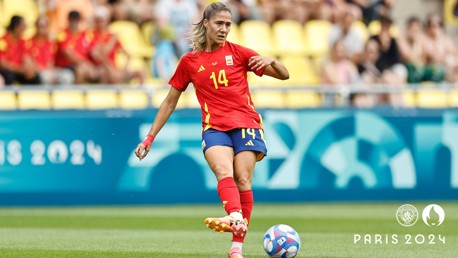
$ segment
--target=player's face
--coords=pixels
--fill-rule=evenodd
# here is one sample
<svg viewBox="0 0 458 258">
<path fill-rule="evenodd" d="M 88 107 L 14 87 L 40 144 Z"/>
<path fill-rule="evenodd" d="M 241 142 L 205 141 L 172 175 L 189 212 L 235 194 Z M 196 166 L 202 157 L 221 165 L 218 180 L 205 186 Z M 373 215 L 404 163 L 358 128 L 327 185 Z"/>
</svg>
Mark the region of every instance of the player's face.
<svg viewBox="0 0 458 258">
<path fill-rule="evenodd" d="M 208 20 L 204 20 L 204 25 L 207 29 L 206 33 L 207 41 L 211 46 L 218 46 L 222 45 L 225 41 L 227 36 L 230 31 L 232 21 L 231 20 L 231 14 L 226 11 L 222 11 L 217 13 L 212 17 Z"/>
</svg>

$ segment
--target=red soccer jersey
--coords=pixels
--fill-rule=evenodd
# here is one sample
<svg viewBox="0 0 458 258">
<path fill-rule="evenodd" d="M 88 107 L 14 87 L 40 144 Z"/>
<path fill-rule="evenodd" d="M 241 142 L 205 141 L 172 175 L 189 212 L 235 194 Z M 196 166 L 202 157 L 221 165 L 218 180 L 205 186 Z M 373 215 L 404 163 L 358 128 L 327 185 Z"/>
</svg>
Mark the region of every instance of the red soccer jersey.
<svg viewBox="0 0 458 258">
<path fill-rule="evenodd" d="M 227 131 L 236 128 L 254 128 L 258 129 L 262 128 L 260 115 L 256 111 L 251 98 L 247 80 L 247 72 L 252 70 L 248 65 L 250 57 L 258 55 L 255 51 L 227 41 L 224 45 L 215 51 L 211 52 L 189 53 L 182 57 L 175 73 L 168 84 L 181 91 L 185 90 L 191 81 L 195 88 L 197 97 L 202 109 L 202 121 L 204 130 L 211 128 L 223 131 Z M 254 71 L 258 76 L 262 76 L 265 68 L 258 71 Z"/>
<path fill-rule="evenodd" d="M 32 59 L 39 68 L 43 70 L 48 68 L 53 65 L 55 57 L 56 49 L 55 43 L 49 39 L 41 39 L 34 37 L 26 42 L 28 52 Z"/>
<path fill-rule="evenodd" d="M 26 49 L 25 44 L 25 40 L 23 39 L 19 39 L 17 40 L 13 38 L 10 34 L 11 33 L 7 33 L 2 37 L 0 39 L 0 58 L 1 60 L 5 60 L 17 66 L 18 69 L 22 64 L 23 60 L 23 59 L 27 52 Z"/>
<path fill-rule="evenodd" d="M 94 31 L 93 38 L 90 48 L 92 49 L 95 46 L 100 44 L 103 45 L 108 43 L 114 36 L 115 38 L 114 34 L 108 32 L 104 32 Z M 114 47 L 107 54 L 108 59 L 113 66 L 117 66 L 115 64 L 115 59 L 117 51 L 122 47 L 120 42 L 116 38 L 116 41 Z M 100 63 L 96 60 L 92 60 L 95 64 L 99 64 Z"/>
<path fill-rule="evenodd" d="M 70 30 L 65 30 L 58 35 L 58 41 L 56 59 L 56 67 L 71 67 L 75 64 L 64 54 L 64 49 L 69 49 L 78 55 L 83 59 L 89 59 L 89 55 L 92 38 L 92 33 L 88 33 L 83 31 L 74 33 L 69 31 Z"/>
</svg>

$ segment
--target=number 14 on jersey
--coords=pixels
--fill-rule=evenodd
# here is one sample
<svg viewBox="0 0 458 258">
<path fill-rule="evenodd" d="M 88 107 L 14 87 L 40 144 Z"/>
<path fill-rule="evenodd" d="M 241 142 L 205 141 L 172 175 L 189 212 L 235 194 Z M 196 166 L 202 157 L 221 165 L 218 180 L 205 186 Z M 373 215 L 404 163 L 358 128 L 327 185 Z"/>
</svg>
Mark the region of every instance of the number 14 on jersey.
<svg viewBox="0 0 458 258">
<path fill-rule="evenodd" d="M 220 70 L 219 70 L 217 78 L 215 72 L 212 72 L 210 79 L 212 79 L 216 90 L 217 88 L 218 90 L 218 85 L 224 85 L 226 88 L 228 85 L 228 81 L 226 75 L 226 73 L 224 69 Z"/>
</svg>

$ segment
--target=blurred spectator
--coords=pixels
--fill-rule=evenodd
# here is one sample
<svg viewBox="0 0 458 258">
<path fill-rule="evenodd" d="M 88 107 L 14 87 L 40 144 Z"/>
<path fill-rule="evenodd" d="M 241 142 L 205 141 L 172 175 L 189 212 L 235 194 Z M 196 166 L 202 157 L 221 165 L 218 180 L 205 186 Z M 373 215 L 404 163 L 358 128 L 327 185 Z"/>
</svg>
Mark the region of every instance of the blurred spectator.
<svg viewBox="0 0 458 258">
<path fill-rule="evenodd" d="M 344 15 L 349 12 L 349 13 L 353 14 L 353 18 L 356 20 L 362 20 L 362 13 L 360 9 L 356 3 L 358 1 L 344 0 L 329 0 L 328 2 L 331 8 L 331 21 L 336 22 L 338 22 L 340 18 Z"/>
<path fill-rule="evenodd" d="M 330 51 L 329 56 L 322 64 L 320 71 L 321 83 L 327 86 L 334 86 L 342 84 L 342 86 L 346 86 L 357 81 L 358 77 L 357 69 L 353 62 L 347 57 L 346 53 L 345 44 L 343 40 L 338 40 L 333 43 Z M 324 100 L 326 106 L 335 106 L 335 101 L 334 94 L 325 94 L 325 102 Z"/>
<path fill-rule="evenodd" d="M 343 84 L 348 84 L 353 83 L 357 81 L 358 75 L 357 69 L 354 63 L 347 57 L 346 52 L 346 48 L 344 40 L 338 40 L 333 43 L 331 50 L 329 58 L 324 61 L 322 65 L 321 72 L 321 83 L 330 85 Z"/>
<path fill-rule="evenodd" d="M 382 84 L 387 83 L 386 79 L 383 77 L 387 76 L 377 67 L 376 63 L 379 58 L 380 52 L 380 47 L 377 41 L 373 40 L 368 40 L 365 45 L 363 54 L 360 61 L 357 65 L 358 71 L 360 78 L 361 85 L 366 86 L 373 84 Z M 355 106 L 364 107 L 372 107 L 378 103 L 378 97 L 373 94 L 355 94 L 350 97 L 352 102 Z"/>
<path fill-rule="evenodd" d="M 154 5 L 158 0 L 104 0 L 111 8 L 112 12 L 111 16 L 113 20 L 127 20 L 135 22 L 139 25 L 149 21 L 153 20 L 154 8 L 153 10 Z"/>
<path fill-rule="evenodd" d="M 78 11 L 71 11 L 68 16 L 68 23 L 69 25 L 67 29 L 59 33 L 57 38 L 58 42 L 56 57 L 56 67 L 67 69 L 73 72 L 75 76 L 75 84 L 81 84 L 86 83 L 89 81 L 93 82 L 98 80 L 100 77 L 100 71 L 90 62 L 89 57 L 90 47 L 93 36 L 92 34 L 80 29 L 81 16 Z"/>
<path fill-rule="evenodd" d="M 72 72 L 66 69 L 58 69 L 54 67 L 54 63 L 56 51 L 56 43 L 49 38 L 48 27 L 48 19 L 44 16 L 40 16 L 36 22 L 36 34 L 31 39 L 26 42 L 28 52 L 32 59 L 35 71 L 39 74 L 42 83 L 47 85 L 52 84 L 67 84 L 65 85 L 73 84 L 74 80 L 74 76 Z"/>
<path fill-rule="evenodd" d="M 387 83 L 396 84 L 402 84 L 406 82 L 407 78 L 407 71 L 405 67 L 402 63 L 400 50 L 398 46 L 397 40 L 390 35 L 390 28 L 392 24 L 392 20 L 387 17 L 383 17 L 380 19 L 381 27 L 380 34 L 370 37 L 371 40 L 377 41 L 380 47 L 380 54 L 378 59 L 376 63 L 377 68 L 384 73 L 385 73 L 384 77 Z"/>
<path fill-rule="evenodd" d="M 407 83 L 418 83 L 424 81 L 442 82 L 445 78 L 445 72 L 443 68 L 437 65 L 427 63 L 429 55 L 427 41 L 422 30 L 423 26 L 419 18 L 415 17 L 411 17 L 406 23 L 405 35 L 399 39 L 399 45 L 401 52 L 402 58 L 406 66 L 408 72 Z"/>
<path fill-rule="evenodd" d="M 32 60 L 31 59 L 27 52 L 25 40 L 22 37 L 26 27 L 24 18 L 20 16 L 12 16 L 7 28 L 7 32 L 0 40 L 0 73 L 3 77 L 6 85 L 10 85 L 16 82 L 23 84 L 34 84 L 32 85 L 40 84 L 40 79 L 33 66 Z"/>
<path fill-rule="evenodd" d="M 179 58 L 190 50 L 189 46 L 188 33 L 191 24 L 197 20 L 195 19 L 199 16 L 197 5 L 194 0 L 160 0 L 156 6 L 156 15 L 158 22 L 158 26 L 159 28 L 163 26 L 171 25 L 175 33 L 175 48 L 177 55 Z"/>
<path fill-rule="evenodd" d="M 457 66 L 457 50 L 451 38 L 444 31 L 442 19 L 437 15 L 432 14 L 427 17 L 426 26 L 426 41 L 428 49 L 429 54 L 429 63 L 437 68 L 440 67 L 445 73 L 450 81 L 456 81 L 454 77 L 456 72 Z M 440 79 L 441 71 L 436 71 L 435 81 Z"/>
<path fill-rule="evenodd" d="M 244 21 L 247 20 L 258 20 L 262 19 L 262 16 L 256 0 L 227 0 L 223 1 L 220 1 L 225 3 L 231 10 L 232 16 L 232 21 L 237 24 L 239 24 Z"/>
<path fill-rule="evenodd" d="M 370 40 L 375 40 L 380 46 L 379 57 L 376 63 L 376 67 L 382 72 L 382 81 L 379 83 L 384 83 L 389 87 L 402 87 L 407 82 L 407 69 L 402 63 L 400 50 L 396 39 L 391 36 L 390 32 L 390 28 L 392 24 L 392 20 L 387 17 L 380 17 L 381 28 L 380 33 L 371 37 Z M 391 93 L 389 94 L 383 94 L 379 96 L 379 103 L 389 104 L 396 107 L 403 106 L 402 95 L 398 93 Z"/>
<path fill-rule="evenodd" d="M 78 11 L 82 18 L 80 22 L 80 29 L 86 29 L 91 26 L 90 21 L 92 17 L 93 7 L 93 0 L 43 0 L 41 5 L 45 14 L 48 19 L 49 23 L 49 31 L 51 38 L 55 38 L 55 37 L 60 31 L 65 30 L 68 26 L 68 14 L 72 11 Z"/>
<path fill-rule="evenodd" d="M 345 1 L 359 8 L 362 15 L 362 20 L 365 24 L 369 24 L 372 20 L 377 20 L 384 16 L 387 17 L 391 16 L 391 11 L 395 0 L 347 0 Z"/>
<path fill-rule="evenodd" d="M 152 75 L 157 78 L 159 78 L 167 82 L 173 74 L 175 70 L 178 61 L 175 54 L 173 44 L 174 33 L 172 26 L 163 26 L 159 31 L 159 39 L 156 45 L 156 50 L 154 55 L 152 59 Z"/>
<path fill-rule="evenodd" d="M 332 21 L 333 19 L 333 6 L 331 1 L 325 0 L 302 0 L 306 14 L 304 18 L 306 22 L 310 20 L 325 20 Z"/>
<path fill-rule="evenodd" d="M 262 15 L 263 19 L 270 24 L 271 24 L 278 20 L 287 19 L 294 20 L 304 24 L 307 16 L 307 11 L 304 6 L 304 1 L 298 0 L 259 0 L 258 2 Z"/>
<path fill-rule="evenodd" d="M 130 58 L 129 54 L 124 49 L 116 36 L 110 32 L 109 33 L 108 27 L 110 20 L 110 11 L 105 7 L 99 6 L 94 9 L 94 20 L 95 18 L 93 37 L 90 48 L 91 49 L 90 53 L 91 59 L 95 66 L 99 68 L 100 74 L 100 83 L 107 84 L 120 84 L 128 82 L 134 78 L 138 79 L 141 85 L 144 83 L 144 71 L 132 71 L 128 69 Z M 127 61 L 124 68 L 118 68 L 116 65 L 116 56 L 119 52 L 126 56 Z"/>
<path fill-rule="evenodd" d="M 368 84 L 373 84 L 384 83 L 385 81 L 383 78 L 383 73 L 377 66 L 377 62 L 379 58 L 380 54 L 380 47 L 377 41 L 373 40 L 368 40 L 365 45 L 363 54 L 360 61 L 357 65 L 358 71 L 362 82 Z"/>
<path fill-rule="evenodd" d="M 363 50 L 364 44 L 364 40 L 358 30 L 353 26 L 352 26 L 355 20 L 353 12 L 347 11 L 340 18 L 338 23 L 334 24 L 330 31 L 329 38 L 329 45 L 333 45 L 337 40 L 342 40 L 345 46 L 346 51 L 346 55 L 355 62 L 357 62 Z"/>
</svg>

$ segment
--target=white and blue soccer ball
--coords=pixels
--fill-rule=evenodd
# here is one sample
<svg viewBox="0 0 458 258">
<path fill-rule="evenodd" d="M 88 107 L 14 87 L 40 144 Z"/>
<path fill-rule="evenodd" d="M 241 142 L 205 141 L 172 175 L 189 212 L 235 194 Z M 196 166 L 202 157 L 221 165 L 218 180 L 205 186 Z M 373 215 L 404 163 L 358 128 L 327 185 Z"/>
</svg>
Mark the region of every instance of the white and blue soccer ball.
<svg viewBox="0 0 458 258">
<path fill-rule="evenodd" d="M 300 238 L 297 232 L 291 227 L 287 225 L 282 224 L 278 224 L 271 227 L 265 232 L 263 246 L 266 252 L 270 257 L 275 258 L 288 258 L 296 256 L 300 248 L 301 243 Z"/>
</svg>

